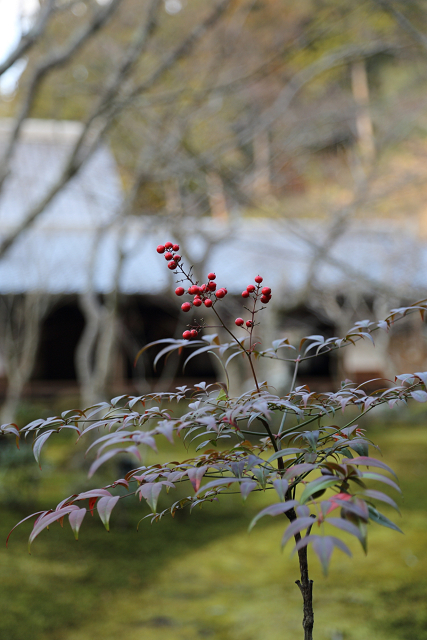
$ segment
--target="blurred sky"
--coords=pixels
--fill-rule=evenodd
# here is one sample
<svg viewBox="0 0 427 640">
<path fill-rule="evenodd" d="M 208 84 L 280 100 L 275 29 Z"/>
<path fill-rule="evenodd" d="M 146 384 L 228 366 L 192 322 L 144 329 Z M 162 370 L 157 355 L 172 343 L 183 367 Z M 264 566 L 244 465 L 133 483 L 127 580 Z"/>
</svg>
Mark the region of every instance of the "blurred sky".
<svg viewBox="0 0 427 640">
<path fill-rule="evenodd" d="M 31 17 L 38 8 L 39 4 L 38 0 L 0 0 L 0 62 L 4 60 L 8 54 L 18 42 L 22 32 L 27 30 L 31 24 Z M 26 65 L 25 59 L 20 59 L 0 78 L 0 93 L 7 95 L 13 93 L 17 82 Z"/>
</svg>

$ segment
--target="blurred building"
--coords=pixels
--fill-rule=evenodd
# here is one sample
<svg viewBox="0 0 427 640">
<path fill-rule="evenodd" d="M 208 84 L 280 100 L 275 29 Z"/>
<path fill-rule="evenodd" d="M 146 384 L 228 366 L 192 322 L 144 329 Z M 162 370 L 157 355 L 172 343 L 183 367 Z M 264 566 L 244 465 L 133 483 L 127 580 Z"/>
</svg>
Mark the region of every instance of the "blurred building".
<svg viewBox="0 0 427 640">
<path fill-rule="evenodd" d="M 180 242 L 184 263 L 194 265 L 196 278 L 201 280 L 210 269 L 216 271 L 218 284 L 227 287 L 230 296 L 221 305 L 228 320 L 244 313 L 241 293 L 259 272 L 274 294 L 264 316 L 264 346 L 275 338 L 288 337 L 292 342 L 311 334 L 342 335 L 358 319 L 384 315 L 390 307 L 425 297 L 425 274 L 427 266 L 427 241 L 415 228 L 387 218 L 352 221 L 336 241 L 329 239 L 323 220 L 274 219 L 238 216 L 192 218 L 174 224 L 169 217 L 124 215 L 122 188 L 114 158 L 106 145 L 101 145 L 77 175 L 70 180 L 36 221 L 25 229 L 0 263 L 0 301 L 4 306 L 0 330 L 0 373 L 5 389 L 8 370 L 13 364 L 13 353 L 6 343 L 19 328 L 9 327 L 13 304 L 30 298 L 33 306 L 23 306 L 20 313 L 29 314 L 36 307 L 40 316 L 34 365 L 31 369 L 32 391 L 50 393 L 76 385 L 76 352 L 85 339 L 92 350 L 89 360 L 96 357 L 96 342 L 102 342 L 101 333 L 90 342 L 90 330 L 109 312 L 108 301 L 117 292 L 114 303 L 116 343 L 110 366 L 109 384 L 118 389 L 133 391 L 151 384 L 160 374 L 153 371 L 150 356 L 143 356 L 135 370 L 132 362 L 139 348 L 149 342 L 174 335 L 178 338 L 195 314 L 179 314 L 179 302 L 173 295 L 176 280 L 154 248 L 168 239 Z M 36 202 L 58 180 L 70 150 L 80 134 L 81 123 L 26 120 L 0 199 L 0 240 L 17 228 Z M 425 369 L 427 354 L 411 347 L 416 337 L 410 321 L 391 339 L 385 334 L 380 336 L 375 349 L 368 342 L 358 349 L 344 348 L 339 359 L 326 355 L 301 368 L 301 381 L 317 385 L 348 376 L 358 382 L 377 376 L 388 376 L 394 367 L 407 371 Z M 215 378 L 215 367 L 208 357 L 193 360 L 186 376 Z M 276 387 L 284 388 L 287 376 L 285 367 L 276 368 Z M 13 125 L 5 120 L 0 121 L 0 144 Z M 21 350 L 25 356 L 25 340 L 20 334 Z M 170 379 L 163 368 L 165 386 Z"/>
</svg>

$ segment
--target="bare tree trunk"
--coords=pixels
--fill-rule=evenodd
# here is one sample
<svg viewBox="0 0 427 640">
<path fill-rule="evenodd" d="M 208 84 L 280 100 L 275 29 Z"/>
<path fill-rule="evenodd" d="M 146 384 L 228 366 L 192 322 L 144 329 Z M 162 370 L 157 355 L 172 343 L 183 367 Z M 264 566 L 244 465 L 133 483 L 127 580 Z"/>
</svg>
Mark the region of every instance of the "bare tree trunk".
<svg viewBox="0 0 427 640">
<path fill-rule="evenodd" d="M 35 292 L 20 296 L 9 296 L 3 299 L 2 320 L 0 318 L 2 337 L 0 347 L 4 361 L 8 383 L 5 401 L 1 410 L 0 423 L 9 423 L 15 420 L 17 410 L 25 384 L 29 381 L 33 370 L 40 337 L 40 329 L 41 323 L 48 309 L 51 297 L 39 292 Z"/>
<path fill-rule="evenodd" d="M 356 118 L 356 125 L 358 138 L 358 142 L 362 158 L 366 163 L 371 164 L 375 156 L 375 145 L 372 121 L 369 108 L 369 87 L 365 60 L 362 59 L 351 63 L 351 75 L 353 96 L 358 107 Z"/>
<path fill-rule="evenodd" d="M 93 291 L 88 291 L 79 297 L 80 305 L 86 320 L 86 325 L 76 351 L 75 363 L 80 387 L 82 406 L 87 407 L 106 399 L 108 382 L 112 372 L 113 357 L 116 340 L 118 295 L 116 289 L 106 296 L 104 303 L 100 302 Z"/>
<path fill-rule="evenodd" d="M 256 197 L 261 199 L 270 195 L 271 189 L 270 166 L 270 147 L 268 130 L 260 130 L 254 134 L 253 142 L 254 160 L 254 171 L 253 192 Z"/>
<path fill-rule="evenodd" d="M 85 326 L 76 350 L 75 361 L 77 376 L 80 386 L 81 400 L 83 407 L 88 407 L 96 403 L 98 399 L 95 393 L 93 381 L 94 353 L 102 319 L 102 310 L 95 294 L 91 290 L 79 296 L 79 304 L 85 318 Z"/>
<path fill-rule="evenodd" d="M 225 196 L 223 182 L 219 174 L 211 171 L 206 174 L 208 190 L 209 204 L 210 204 L 211 214 L 214 219 L 221 221 L 228 221 L 228 213 L 227 204 Z"/>
</svg>

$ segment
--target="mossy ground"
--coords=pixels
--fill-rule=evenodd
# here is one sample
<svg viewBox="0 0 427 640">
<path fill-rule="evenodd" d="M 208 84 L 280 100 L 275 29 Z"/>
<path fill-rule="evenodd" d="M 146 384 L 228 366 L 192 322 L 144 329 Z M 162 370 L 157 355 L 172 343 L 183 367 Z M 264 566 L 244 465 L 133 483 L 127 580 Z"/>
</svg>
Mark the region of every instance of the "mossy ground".
<svg viewBox="0 0 427 640">
<path fill-rule="evenodd" d="M 143 505 L 122 504 L 113 512 L 111 533 L 107 534 L 97 518 L 84 520 L 79 542 L 75 542 L 66 521 L 63 530 L 55 524 L 34 542 L 31 557 L 27 552 L 26 541 L 31 525 L 24 525 L 14 533 L 8 549 L 0 549 L 0 639 L 5 640 L 122 640 L 196 640 L 200 638 L 216 640 L 296 640 L 302 637 L 300 593 L 294 583 L 298 575 L 297 560 L 289 557 L 291 546 L 279 551 L 284 524 L 278 518 L 264 519 L 249 535 L 246 528 L 251 516 L 259 508 L 262 497 L 244 505 L 236 498 L 151 525 L 145 520 L 137 534 L 136 523 L 146 512 Z M 374 439 L 380 443 L 385 461 L 397 471 L 404 494 L 400 502 L 403 518 L 386 511 L 404 530 L 404 535 L 374 525 L 370 527 L 369 550 L 366 558 L 358 544 L 352 544 L 352 560 L 336 550 L 328 578 L 323 576 L 315 558 L 311 555 L 311 570 L 314 581 L 315 640 L 427 640 L 427 561 L 425 554 L 427 543 L 427 431 L 422 427 L 394 426 L 377 431 Z M 69 468 L 60 481 L 53 468 L 38 492 L 40 501 L 52 505 L 52 497 L 63 498 L 73 481 L 73 472 Z M 30 512 L 28 507 L 3 506 L 0 530 L 4 540 L 12 525 Z"/>
</svg>

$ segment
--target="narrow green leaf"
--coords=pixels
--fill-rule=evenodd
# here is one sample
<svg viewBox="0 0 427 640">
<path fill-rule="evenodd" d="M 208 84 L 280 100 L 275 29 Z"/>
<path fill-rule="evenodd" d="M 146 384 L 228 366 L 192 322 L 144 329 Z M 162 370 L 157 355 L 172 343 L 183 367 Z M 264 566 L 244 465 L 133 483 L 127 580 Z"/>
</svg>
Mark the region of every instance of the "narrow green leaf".
<svg viewBox="0 0 427 640">
<path fill-rule="evenodd" d="M 403 533 L 401 529 L 393 522 L 371 505 L 368 505 L 369 514 L 369 518 L 374 522 L 380 525 L 397 531 Z"/>
<path fill-rule="evenodd" d="M 336 477 L 332 478 L 327 478 L 319 480 L 319 479 L 313 481 L 307 484 L 300 498 L 300 502 L 303 504 L 315 493 L 321 490 L 335 486 L 340 483 L 340 479 Z"/>
<path fill-rule="evenodd" d="M 289 455 L 302 453 L 305 450 L 298 448 L 285 448 L 287 449 L 280 450 L 274 453 L 273 455 L 268 458 L 267 463 L 270 463 L 279 458 L 282 457 Z"/>
</svg>

